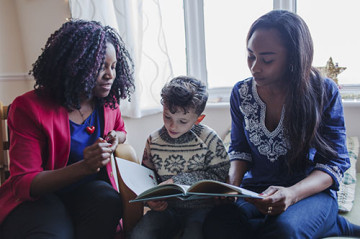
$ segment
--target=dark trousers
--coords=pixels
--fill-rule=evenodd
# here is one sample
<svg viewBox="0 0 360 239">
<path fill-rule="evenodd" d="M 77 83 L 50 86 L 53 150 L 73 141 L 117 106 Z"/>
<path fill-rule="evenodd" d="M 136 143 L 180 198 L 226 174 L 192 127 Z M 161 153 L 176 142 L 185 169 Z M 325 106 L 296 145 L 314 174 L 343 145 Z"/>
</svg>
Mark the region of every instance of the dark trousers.
<svg viewBox="0 0 360 239">
<path fill-rule="evenodd" d="M 70 239 L 75 238 L 80 239 L 84 238 L 89 239 L 114 239 L 116 228 L 122 215 L 122 203 L 119 193 L 115 191 L 109 183 L 99 180 L 95 180 L 87 183 L 78 187 L 74 190 L 61 195 L 53 194 L 46 195 L 35 201 L 28 201 L 23 203 L 13 210 L 1 225 L 2 239 L 33 239 L 51 238 L 62 239 Z"/>
<path fill-rule="evenodd" d="M 312 239 L 333 236 L 349 236 L 353 235 L 353 225 L 349 223 L 346 219 L 338 215 L 338 206 L 336 200 L 326 193 L 319 193 L 302 200 L 291 206 L 284 212 L 276 216 L 262 215 L 254 205 L 240 198 L 235 204 L 225 204 L 217 207 L 208 214 L 204 224 L 204 238 L 209 239 L 217 238 L 238 239 L 279 239 L 277 238 L 296 239 L 310 238 Z"/>
</svg>

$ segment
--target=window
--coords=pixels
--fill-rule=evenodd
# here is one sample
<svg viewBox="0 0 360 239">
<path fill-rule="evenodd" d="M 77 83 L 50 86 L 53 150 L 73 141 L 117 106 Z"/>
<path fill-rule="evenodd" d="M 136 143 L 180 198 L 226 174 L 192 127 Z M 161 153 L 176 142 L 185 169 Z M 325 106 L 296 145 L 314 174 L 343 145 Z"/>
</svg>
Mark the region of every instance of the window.
<svg viewBox="0 0 360 239">
<path fill-rule="evenodd" d="M 359 62 L 357 58 L 360 53 L 360 45 L 358 41 L 360 34 L 360 29 L 355 25 L 360 21 L 360 17 L 359 13 L 360 7 L 358 0 L 348 0 L 340 2 L 336 0 L 319 0 L 315 1 L 309 0 L 297 0 L 297 12 L 307 23 L 312 34 L 315 52 L 313 66 L 324 66 L 331 56 L 334 64 L 338 63 L 340 67 L 347 67 L 342 73 L 338 75 L 338 82 L 341 87 L 340 92 L 344 99 L 349 99 L 360 100 L 360 77 L 357 71 Z M 311 11 L 308 9 L 325 9 L 321 11 Z"/>
<path fill-rule="evenodd" d="M 338 0 L 297 0 L 297 13 L 305 20 L 308 25 L 314 41 L 314 66 L 324 66 L 330 57 L 332 57 L 334 63 L 338 63 L 339 65 L 348 68 L 338 75 L 339 84 L 360 84 L 360 78 L 357 69 L 359 64 L 358 57 L 360 53 L 360 46 L 359 42 L 360 32 L 360 28 L 356 26 L 356 23 L 360 22 L 359 10 L 360 10 L 359 0 L 348 0 L 339 2 Z M 318 9 L 318 11 L 312 11 L 308 9 Z"/>
<path fill-rule="evenodd" d="M 228 102 L 232 86 L 238 81 L 251 76 L 246 62 L 246 36 L 252 22 L 260 16 L 273 9 L 285 9 L 296 12 L 305 20 L 309 27 L 314 41 L 315 52 L 313 66 L 325 66 L 330 57 L 342 67 L 348 68 L 337 77 L 342 86 L 341 93 L 344 98 L 356 98 L 360 103 L 360 76 L 355 72 L 360 46 L 357 41 L 360 35 L 360 30 L 356 24 L 360 19 L 358 12 L 358 0 L 347 0 L 343 1 L 333 0 L 240 0 L 161 0 L 147 1 L 137 0 L 125 1 L 111 0 L 103 2 L 97 1 L 90 5 L 81 0 L 70 0 L 69 4 L 73 17 L 102 21 L 107 25 L 111 25 L 118 28 L 132 54 L 135 65 L 136 91 L 131 103 L 122 103 L 122 110 L 128 117 L 140 117 L 161 110 L 159 93 L 165 82 L 178 75 L 187 75 L 196 77 L 206 83 L 210 92 L 209 102 Z"/>
<path fill-rule="evenodd" d="M 171 59 L 172 69 L 175 76 L 182 75 L 186 75 L 186 55 L 185 48 L 186 50 L 185 41 L 184 14 L 183 7 L 183 0 L 158 0 L 161 14 L 163 31 L 166 36 L 167 40 L 166 48 L 170 59 Z M 146 1 L 143 1 L 144 7 L 147 7 Z"/>
<path fill-rule="evenodd" d="M 254 0 L 250 1 L 226 0 L 219 1 L 211 0 L 184 0 L 185 21 L 187 42 L 187 71 L 189 75 L 195 76 L 207 83 L 210 93 L 215 100 L 227 99 L 230 89 L 236 82 L 250 76 L 246 61 L 246 54 L 245 41 L 247 32 L 252 22 L 261 15 L 275 8 L 295 11 L 305 20 L 309 27 L 313 38 L 315 49 L 313 66 L 325 66 L 330 57 L 340 66 L 348 68 L 338 76 L 339 83 L 342 87 L 342 93 L 349 93 L 354 98 L 354 92 L 360 92 L 360 77 L 355 71 L 358 62 L 356 58 L 360 52 L 360 46 L 357 42 L 360 35 L 360 29 L 355 25 L 360 19 L 358 12 L 358 0 L 348 0 L 340 2 L 336 0 L 276 0 L 272 1 L 266 0 Z M 310 9 L 318 9 L 316 12 Z"/>
<path fill-rule="evenodd" d="M 244 1 L 232 0 L 222 0 L 220 7 L 218 1 L 210 0 L 204 0 L 204 15 L 205 37 L 206 62 L 207 74 L 207 82 L 209 88 L 227 87 L 231 87 L 238 81 L 251 76 L 246 62 L 247 53 L 245 40 L 251 24 L 260 16 L 271 10 L 273 6 L 272 1 L 266 0 L 258 0 L 248 1 L 244 5 Z"/>
</svg>

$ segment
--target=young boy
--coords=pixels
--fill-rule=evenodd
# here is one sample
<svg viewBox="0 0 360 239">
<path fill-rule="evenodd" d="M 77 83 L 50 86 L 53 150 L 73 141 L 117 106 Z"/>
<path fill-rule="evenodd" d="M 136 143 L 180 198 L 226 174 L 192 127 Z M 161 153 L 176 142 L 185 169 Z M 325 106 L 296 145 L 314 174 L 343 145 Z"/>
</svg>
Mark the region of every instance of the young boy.
<svg viewBox="0 0 360 239">
<path fill-rule="evenodd" d="M 164 126 L 151 134 L 147 140 L 142 161 L 143 165 L 154 170 L 158 177 L 158 181 L 162 183 L 173 183 L 189 185 L 204 179 L 210 179 L 224 182 L 228 174 L 229 166 L 229 158 L 222 141 L 214 131 L 205 125 L 199 124 L 204 117 L 203 113 L 208 97 L 206 87 L 199 81 L 191 77 L 180 76 L 172 80 L 164 86 L 161 93 L 163 109 L 163 116 Z M 133 239 L 138 238 L 144 239 L 149 238 L 171 238 L 182 230 L 182 238 L 202 238 L 202 224 L 205 216 L 214 203 L 210 198 L 201 200 L 180 201 L 150 201 L 146 203 L 152 210 L 146 213 L 134 229 L 131 236 Z"/>
</svg>

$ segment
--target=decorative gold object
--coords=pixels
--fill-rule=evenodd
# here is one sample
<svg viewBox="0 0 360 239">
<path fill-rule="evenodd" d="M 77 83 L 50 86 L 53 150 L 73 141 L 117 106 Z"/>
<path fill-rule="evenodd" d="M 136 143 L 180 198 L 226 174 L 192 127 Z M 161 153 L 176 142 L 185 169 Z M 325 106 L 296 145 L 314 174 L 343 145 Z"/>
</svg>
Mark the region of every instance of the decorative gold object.
<svg viewBox="0 0 360 239">
<path fill-rule="evenodd" d="M 339 68 L 338 63 L 334 64 L 332 58 L 333 57 L 330 57 L 325 67 L 317 67 L 318 71 L 319 69 L 321 73 L 327 77 L 332 79 L 333 80 L 339 85 L 337 76 L 347 68 L 345 67 L 340 67 Z"/>
</svg>

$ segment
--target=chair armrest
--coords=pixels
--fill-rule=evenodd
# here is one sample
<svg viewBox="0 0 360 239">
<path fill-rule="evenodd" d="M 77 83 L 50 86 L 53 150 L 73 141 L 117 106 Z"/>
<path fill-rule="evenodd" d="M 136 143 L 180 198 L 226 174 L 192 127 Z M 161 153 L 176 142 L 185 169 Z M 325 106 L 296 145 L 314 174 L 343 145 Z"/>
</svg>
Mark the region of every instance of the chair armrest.
<svg viewBox="0 0 360 239">
<path fill-rule="evenodd" d="M 123 208 L 123 229 L 125 233 L 130 232 L 143 215 L 144 211 L 144 207 L 143 203 L 139 202 L 135 203 L 129 203 L 129 200 L 135 199 L 136 194 L 127 187 L 121 177 L 121 176 L 117 170 L 119 189 L 122 200 Z M 142 163 L 136 158 L 136 153 L 132 146 L 128 144 L 119 144 L 115 151 L 115 156 L 121 158 L 138 163 Z"/>
<path fill-rule="evenodd" d="M 115 156 L 121 158 L 125 159 L 129 161 L 135 162 L 139 164 L 141 163 L 140 160 L 137 159 L 137 157 L 136 153 L 134 149 L 131 145 L 127 144 L 118 144 L 118 145 L 115 151 Z"/>
</svg>

